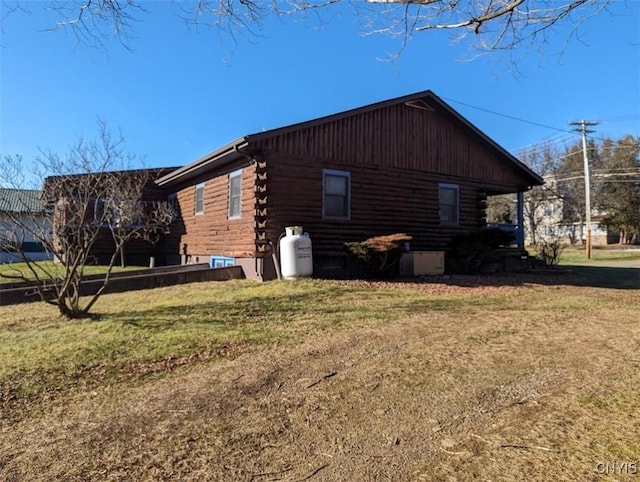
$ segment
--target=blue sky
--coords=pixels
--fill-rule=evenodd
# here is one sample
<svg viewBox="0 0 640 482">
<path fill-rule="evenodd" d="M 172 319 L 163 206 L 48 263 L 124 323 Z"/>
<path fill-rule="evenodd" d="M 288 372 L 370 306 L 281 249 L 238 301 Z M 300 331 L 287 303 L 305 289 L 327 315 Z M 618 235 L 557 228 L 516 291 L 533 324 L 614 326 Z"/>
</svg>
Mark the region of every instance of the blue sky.
<svg viewBox="0 0 640 482">
<path fill-rule="evenodd" d="M 95 137 L 97 117 L 104 119 L 112 129 L 123 129 L 128 150 L 142 157 L 146 166 L 183 165 L 243 135 L 307 120 L 394 97 L 430 89 L 505 148 L 513 152 L 552 136 L 552 141 L 567 137 L 561 132 L 505 117 L 509 116 L 567 131 L 570 119 L 600 120 L 595 136 L 619 136 L 625 133 L 640 134 L 640 1 L 613 4 L 614 15 L 604 13 L 588 20 L 580 29 L 580 38 L 564 45 L 570 26 L 557 29 L 542 55 L 538 50 L 519 50 L 518 72 L 514 72 L 507 56 L 494 53 L 469 62 L 469 44 L 453 44 L 445 32 L 419 34 L 396 61 L 380 61 L 398 48 L 397 40 L 381 35 L 362 36 L 357 20 L 347 8 L 321 28 L 313 28 L 296 21 L 272 19 L 264 25 L 261 38 L 239 38 L 236 45 L 216 30 L 187 28 L 170 2 L 147 3 L 148 14 L 140 14 L 129 52 L 115 40 L 107 42 L 107 53 L 78 44 L 68 31 L 46 31 L 55 20 L 40 2 L 24 3 L 31 13 L 15 12 L 3 18 L 0 48 L 0 153 L 21 154 L 28 160 L 37 154 L 38 146 L 61 153 L 80 136 Z"/>
</svg>

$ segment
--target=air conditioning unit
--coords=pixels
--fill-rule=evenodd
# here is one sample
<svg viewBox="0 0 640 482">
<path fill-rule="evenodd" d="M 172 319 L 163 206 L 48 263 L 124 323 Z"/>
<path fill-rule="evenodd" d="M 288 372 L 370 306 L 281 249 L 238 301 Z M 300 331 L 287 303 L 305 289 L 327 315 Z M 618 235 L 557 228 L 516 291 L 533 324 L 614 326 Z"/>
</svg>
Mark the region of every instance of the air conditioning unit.
<svg viewBox="0 0 640 482">
<path fill-rule="evenodd" d="M 400 260 L 400 272 L 401 276 L 432 276 L 443 275 L 445 263 L 444 258 L 444 251 L 413 251 L 403 254 Z"/>
</svg>

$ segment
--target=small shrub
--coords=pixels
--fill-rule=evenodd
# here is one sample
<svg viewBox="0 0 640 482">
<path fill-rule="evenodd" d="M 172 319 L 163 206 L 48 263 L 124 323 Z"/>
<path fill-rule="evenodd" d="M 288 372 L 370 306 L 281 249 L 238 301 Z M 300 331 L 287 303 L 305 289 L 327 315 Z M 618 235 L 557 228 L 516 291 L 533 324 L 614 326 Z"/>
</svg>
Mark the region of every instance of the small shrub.
<svg viewBox="0 0 640 482">
<path fill-rule="evenodd" d="M 371 275 L 378 277 L 387 277 L 392 274 L 392 269 L 396 267 L 398 263 L 406 242 L 412 240 L 412 237 L 404 233 L 397 233 L 388 235 L 373 237 L 361 242 L 346 242 L 345 245 L 349 252 L 364 263 Z"/>
<path fill-rule="evenodd" d="M 554 266 L 558 264 L 561 255 L 566 245 L 560 243 L 556 241 L 543 241 L 539 247 L 538 254 L 538 258 L 545 262 L 545 266 Z"/>
</svg>

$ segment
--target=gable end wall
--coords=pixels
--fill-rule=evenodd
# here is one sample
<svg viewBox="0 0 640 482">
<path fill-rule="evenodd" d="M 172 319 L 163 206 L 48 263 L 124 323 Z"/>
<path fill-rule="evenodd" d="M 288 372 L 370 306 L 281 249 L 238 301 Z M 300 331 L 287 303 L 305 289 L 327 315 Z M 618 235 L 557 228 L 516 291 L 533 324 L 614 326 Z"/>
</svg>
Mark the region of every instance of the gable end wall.
<svg viewBox="0 0 640 482">
<path fill-rule="evenodd" d="M 260 142 L 257 147 L 263 152 L 269 152 L 289 156 L 293 159 L 302 158 L 316 159 L 331 162 L 345 162 L 373 167 L 385 167 L 442 174 L 448 176 L 471 179 L 501 186 L 501 191 L 512 192 L 526 188 L 528 182 L 522 171 L 508 159 L 493 148 L 487 142 L 445 111 L 437 112 L 418 109 L 399 104 L 372 111 L 360 113 L 281 134 Z"/>
</svg>

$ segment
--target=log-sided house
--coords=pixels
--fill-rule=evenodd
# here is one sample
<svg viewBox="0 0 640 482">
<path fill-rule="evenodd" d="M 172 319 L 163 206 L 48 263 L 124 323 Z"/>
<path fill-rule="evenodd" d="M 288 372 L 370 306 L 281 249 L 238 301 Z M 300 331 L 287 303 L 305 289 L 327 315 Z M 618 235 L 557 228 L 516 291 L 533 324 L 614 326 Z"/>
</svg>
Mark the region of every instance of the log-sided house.
<svg viewBox="0 0 640 482">
<path fill-rule="evenodd" d="M 313 241 L 314 272 L 321 273 L 344 268 L 347 258 L 344 247 L 345 241 L 361 241 L 372 236 L 402 232 L 412 235 L 411 250 L 441 250 L 453 235 L 475 230 L 485 225 L 484 203 L 487 196 L 510 193 L 522 193 L 543 182 L 541 178 L 478 129 L 433 93 L 425 91 L 289 126 L 245 136 L 157 179 L 156 184 L 167 190 L 180 215 L 163 243 L 168 262 L 208 262 L 211 256 L 229 257 L 242 266 L 247 277 L 267 280 L 275 276 L 272 253 L 285 226 L 302 225 Z"/>
<path fill-rule="evenodd" d="M 159 201 L 164 202 L 167 197 L 166 192 L 155 183 L 156 179 L 177 168 L 156 168 L 67 175 L 50 176 L 45 179 L 43 189 L 44 199 L 53 219 L 52 246 L 56 256 L 65 257 L 63 236 L 67 236 L 67 242 L 80 234 L 83 225 L 87 226 L 89 235 L 97 234 L 92 243 L 90 261 L 101 264 L 108 263 L 116 248 L 109 224 L 119 222 L 118 219 L 105 219 L 109 215 L 105 210 L 106 198 L 117 196 L 126 198 L 125 202 L 134 202 L 137 206 L 131 208 L 130 216 L 137 210 L 151 209 L 151 204 Z M 159 264 L 166 264 L 166 258 L 163 246 L 162 237 L 158 236 L 160 242 L 153 242 L 140 238 L 136 238 L 128 240 L 119 254 L 123 256 L 125 264 L 146 265 L 152 256 Z M 139 190 L 140 199 L 132 199 L 127 196 L 135 196 Z"/>
</svg>

